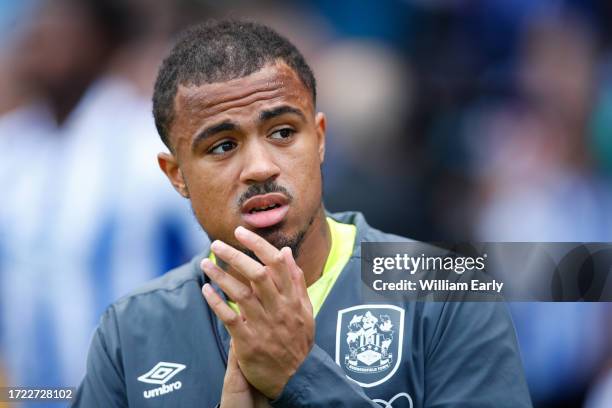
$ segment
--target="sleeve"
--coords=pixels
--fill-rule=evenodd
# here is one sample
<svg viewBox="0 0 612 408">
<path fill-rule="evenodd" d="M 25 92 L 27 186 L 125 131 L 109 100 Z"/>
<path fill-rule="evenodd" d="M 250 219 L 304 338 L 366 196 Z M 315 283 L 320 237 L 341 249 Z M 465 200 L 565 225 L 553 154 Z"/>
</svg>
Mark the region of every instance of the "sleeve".
<svg viewBox="0 0 612 408">
<path fill-rule="evenodd" d="M 424 406 L 430 408 L 448 408 L 509 407 L 507 408 L 532 407 L 525 379 L 513 325 L 506 304 L 501 302 L 449 302 L 444 305 L 433 336 L 434 340 L 426 355 L 425 402 Z"/>
<path fill-rule="evenodd" d="M 89 350 L 85 376 L 77 390 L 74 401 L 71 406 L 75 408 L 92 408 L 96 407 L 111 408 L 127 407 L 126 391 L 121 361 L 117 327 L 114 312 L 111 306 L 103 316 L 100 324 L 94 334 Z"/>
<path fill-rule="evenodd" d="M 292 376 L 279 397 L 269 403 L 274 407 L 348 407 L 355 408 L 370 407 L 381 408 L 378 404 L 369 399 L 358 385 L 347 379 L 343 371 L 324 350 L 315 344 L 309 354 L 296 373 Z"/>
</svg>

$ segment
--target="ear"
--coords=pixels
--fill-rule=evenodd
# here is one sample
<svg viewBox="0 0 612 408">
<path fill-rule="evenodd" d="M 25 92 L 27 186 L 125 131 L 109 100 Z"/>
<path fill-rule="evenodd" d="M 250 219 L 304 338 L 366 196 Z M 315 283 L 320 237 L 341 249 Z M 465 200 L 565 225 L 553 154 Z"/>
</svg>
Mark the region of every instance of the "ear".
<svg viewBox="0 0 612 408">
<path fill-rule="evenodd" d="M 315 117 L 315 125 L 318 141 L 318 149 L 321 165 L 324 161 L 325 152 L 326 132 L 326 118 L 324 113 L 318 112 Z"/>
<path fill-rule="evenodd" d="M 169 180 L 175 189 L 179 194 L 185 198 L 189 198 L 189 193 L 182 173 L 180 169 L 177 161 L 174 155 L 170 153 L 161 152 L 157 155 L 159 167 Z"/>
</svg>

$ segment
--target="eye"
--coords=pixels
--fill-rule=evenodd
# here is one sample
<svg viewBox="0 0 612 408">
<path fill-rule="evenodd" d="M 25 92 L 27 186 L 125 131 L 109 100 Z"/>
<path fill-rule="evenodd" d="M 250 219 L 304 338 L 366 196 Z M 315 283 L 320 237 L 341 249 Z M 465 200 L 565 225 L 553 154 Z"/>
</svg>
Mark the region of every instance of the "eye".
<svg viewBox="0 0 612 408">
<path fill-rule="evenodd" d="M 293 129 L 289 128 L 283 128 L 273 132 L 270 136 L 270 138 L 273 139 L 282 140 L 287 139 L 294 135 L 295 131 Z"/>
<path fill-rule="evenodd" d="M 216 145 L 209 150 L 209 153 L 215 155 L 221 155 L 226 153 L 236 148 L 236 143 L 232 141 L 224 141 Z"/>
</svg>

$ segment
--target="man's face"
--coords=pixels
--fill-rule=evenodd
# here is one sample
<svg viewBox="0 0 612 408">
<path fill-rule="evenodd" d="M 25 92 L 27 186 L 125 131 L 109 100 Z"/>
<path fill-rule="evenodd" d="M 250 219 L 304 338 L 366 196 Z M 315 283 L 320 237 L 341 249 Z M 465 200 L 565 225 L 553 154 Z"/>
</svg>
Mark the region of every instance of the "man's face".
<svg viewBox="0 0 612 408">
<path fill-rule="evenodd" d="M 174 148 L 174 155 L 159 154 L 160 165 L 178 191 L 190 199 L 196 218 L 212 239 L 220 239 L 236 247 L 240 247 L 232 232 L 240 225 L 258 233 L 277 247 L 293 245 L 303 237 L 321 206 L 322 182 L 320 169 L 324 155 L 325 133 L 325 119 L 322 113 L 315 114 L 311 93 L 303 84 L 295 72 L 283 62 L 265 65 L 261 70 L 245 77 L 225 82 L 192 86 L 179 86 L 175 102 L 175 117 L 170 132 L 170 142 Z"/>
</svg>

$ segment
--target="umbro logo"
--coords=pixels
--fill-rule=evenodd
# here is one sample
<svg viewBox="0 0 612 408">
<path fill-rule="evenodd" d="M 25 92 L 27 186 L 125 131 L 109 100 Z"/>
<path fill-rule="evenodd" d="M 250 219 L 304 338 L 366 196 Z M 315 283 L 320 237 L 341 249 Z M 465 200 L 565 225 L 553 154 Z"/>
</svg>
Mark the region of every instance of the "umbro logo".
<svg viewBox="0 0 612 408">
<path fill-rule="evenodd" d="M 162 385 L 160 387 L 143 391 L 144 398 L 152 398 L 172 392 L 181 388 L 182 384 L 180 380 L 169 384 L 165 384 L 173 377 L 186 368 L 186 365 L 182 364 L 166 362 L 159 362 L 150 370 L 137 378 L 140 382 Z"/>
</svg>

